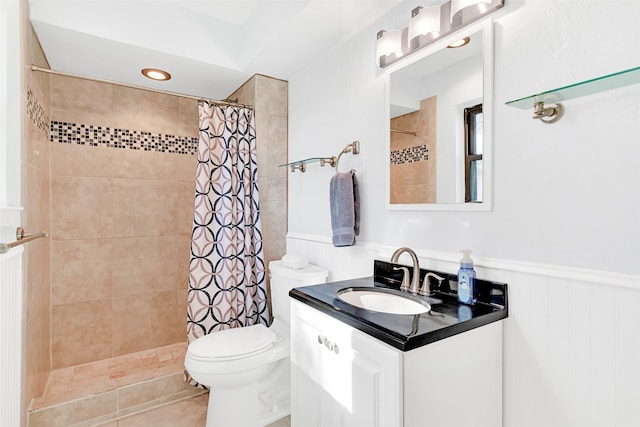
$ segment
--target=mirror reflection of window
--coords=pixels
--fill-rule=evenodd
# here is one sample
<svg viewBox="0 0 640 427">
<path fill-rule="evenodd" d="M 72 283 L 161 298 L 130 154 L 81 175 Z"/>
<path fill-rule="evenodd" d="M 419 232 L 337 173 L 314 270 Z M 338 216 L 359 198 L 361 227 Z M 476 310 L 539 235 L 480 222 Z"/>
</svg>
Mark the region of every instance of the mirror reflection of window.
<svg viewBox="0 0 640 427">
<path fill-rule="evenodd" d="M 464 111 L 465 133 L 465 202 L 476 203 L 482 202 L 483 176 L 483 122 L 482 103 L 465 109 Z"/>
</svg>

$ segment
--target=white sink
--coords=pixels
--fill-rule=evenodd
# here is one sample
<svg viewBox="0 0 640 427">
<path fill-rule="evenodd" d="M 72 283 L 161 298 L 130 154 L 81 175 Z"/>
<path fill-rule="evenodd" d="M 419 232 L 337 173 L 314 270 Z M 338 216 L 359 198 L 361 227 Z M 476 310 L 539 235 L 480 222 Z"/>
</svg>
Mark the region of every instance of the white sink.
<svg viewBox="0 0 640 427">
<path fill-rule="evenodd" d="M 363 287 L 357 288 L 346 288 L 338 291 L 338 295 L 341 300 L 351 305 L 361 308 L 373 311 L 392 314 L 413 315 L 430 312 L 431 307 L 429 303 L 411 295 L 388 289 Z"/>
</svg>

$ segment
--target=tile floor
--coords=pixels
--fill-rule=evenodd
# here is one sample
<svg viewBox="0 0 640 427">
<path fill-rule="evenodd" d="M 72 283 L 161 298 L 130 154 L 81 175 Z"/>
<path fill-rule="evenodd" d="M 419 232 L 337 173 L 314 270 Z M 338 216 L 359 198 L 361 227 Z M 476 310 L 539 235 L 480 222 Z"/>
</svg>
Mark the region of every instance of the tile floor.
<svg viewBox="0 0 640 427">
<path fill-rule="evenodd" d="M 118 420 L 99 425 L 99 427 L 205 427 L 208 395 L 206 394 L 179 401 L 171 404 Z M 268 427 L 290 427 L 290 417 L 286 417 L 269 425 Z"/>
</svg>

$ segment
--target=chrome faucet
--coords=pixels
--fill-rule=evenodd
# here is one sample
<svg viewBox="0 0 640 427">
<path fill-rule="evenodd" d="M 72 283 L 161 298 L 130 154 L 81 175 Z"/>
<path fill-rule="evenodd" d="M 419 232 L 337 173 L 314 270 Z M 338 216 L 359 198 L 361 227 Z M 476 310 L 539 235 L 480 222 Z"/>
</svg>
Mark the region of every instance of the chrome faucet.
<svg viewBox="0 0 640 427">
<path fill-rule="evenodd" d="M 418 293 L 421 295 L 427 296 L 431 296 L 433 293 L 430 288 L 429 277 L 433 277 L 437 279 L 440 286 L 445 278 L 438 275 L 432 272 L 428 272 L 424 277 L 422 287 Z"/>
<path fill-rule="evenodd" d="M 410 292 L 414 294 L 418 293 L 420 286 L 420 271 L 419 262 L 417 256 L 414 251 L 409 248 L 405 247 L 401 247 L 394 252 L 392 256 L 390 262 L 397 263 L 399 256 L 404 252 L 408 253 L 411 256 L 413 264 L 413 272 L 411 280 L 411 285 L 409 289 L 401 287 L 401 290 Z"/>
</svg>

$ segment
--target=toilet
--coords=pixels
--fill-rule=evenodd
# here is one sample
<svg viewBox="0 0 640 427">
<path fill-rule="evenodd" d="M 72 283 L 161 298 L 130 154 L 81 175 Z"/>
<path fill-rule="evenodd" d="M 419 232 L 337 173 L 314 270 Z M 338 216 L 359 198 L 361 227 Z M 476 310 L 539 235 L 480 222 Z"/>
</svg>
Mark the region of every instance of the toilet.
<svg viewBox="0 0 640 427">
<path fill-rule="evenodd" d="M 197 382 L 210 388 L 206 423 L 206 427 L 255 427 L 268 425 L 290 413 L 290 385 L 289 292 L 293 287 L 324 283 L 328 275 L 327 270 L 302 262 L 296 256 L 292 264 L 283 256 L 283 260 L 270 262 L 269 267 L 271 282 L 271 300 L 274 320 L 270 326 L 257 325 L 214 332 L 199 338 L 189 344 L 185 358 L 185 368 Z"/>
</svg>

